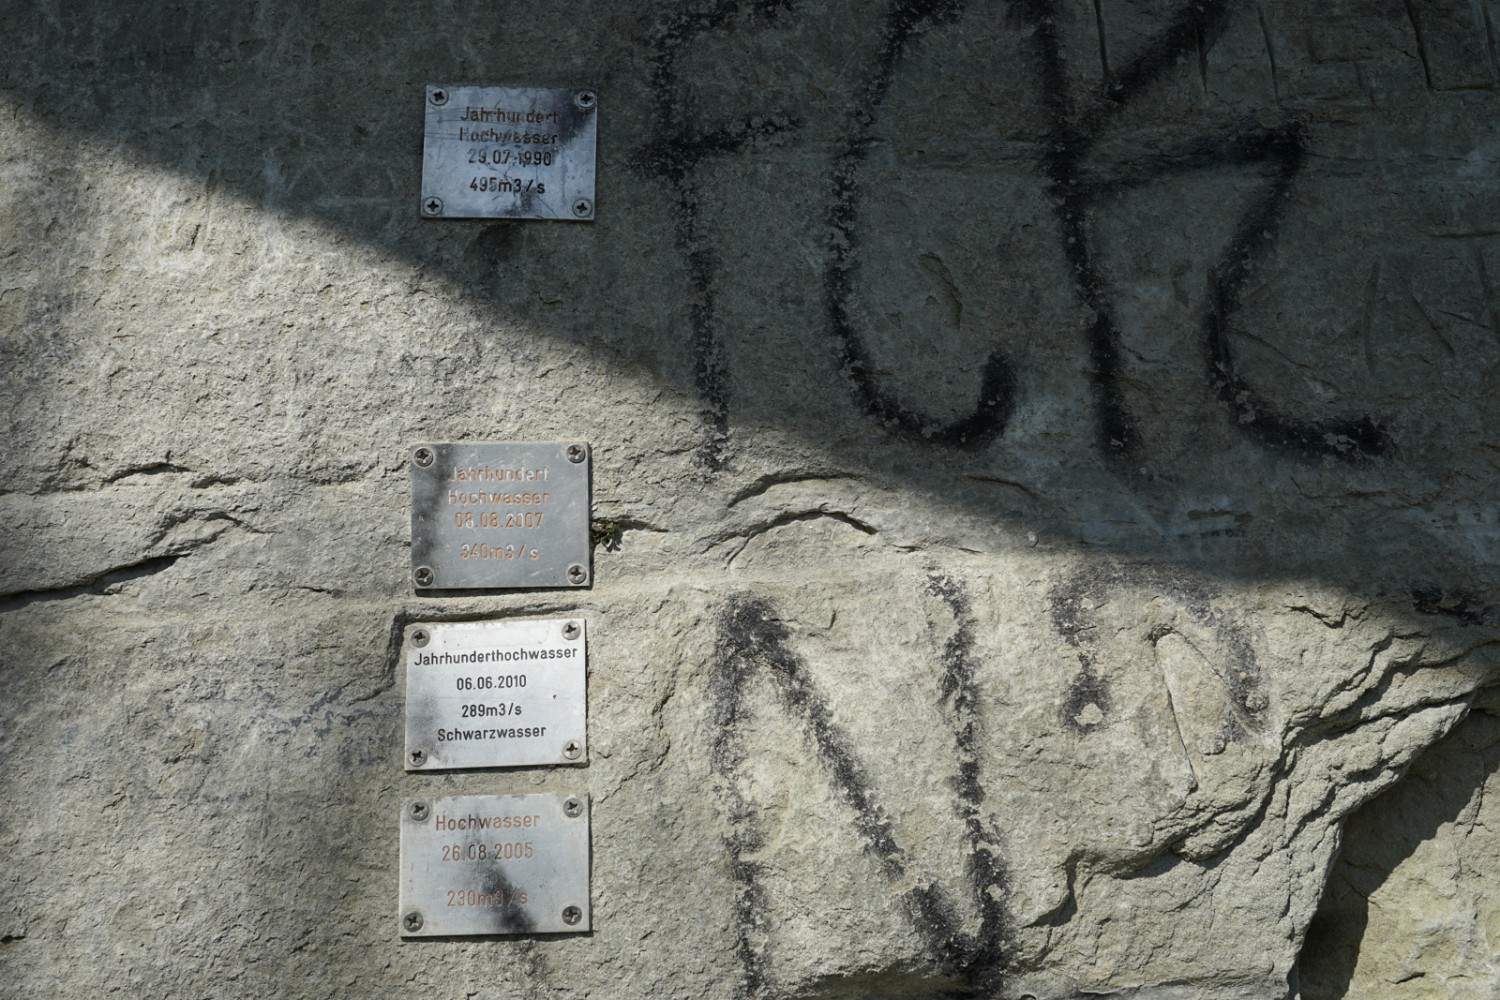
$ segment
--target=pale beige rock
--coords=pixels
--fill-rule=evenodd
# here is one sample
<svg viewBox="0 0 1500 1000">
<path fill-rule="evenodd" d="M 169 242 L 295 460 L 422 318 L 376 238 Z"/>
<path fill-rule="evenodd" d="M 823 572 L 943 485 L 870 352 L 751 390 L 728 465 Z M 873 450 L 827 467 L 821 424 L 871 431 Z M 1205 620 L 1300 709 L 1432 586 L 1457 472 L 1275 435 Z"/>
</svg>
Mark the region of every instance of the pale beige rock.
<svg viewBox="0 0 1500 1000">
<path fill-rule="evenodd" d="M 1494 775 L 1500 763 L 1500 722 L 1490 708 L 1478 711 L 1417 760 L 1401 783 L 1357 812 L 1344 834 L 1344 847 L 1310 933 L 1303 963 L 1305 997 L 1365 996 L 1454 1000 L 1494 996 L 1500 985 L 1500 910 L 1495 861 L 1500 854 Z"/>
</svg>

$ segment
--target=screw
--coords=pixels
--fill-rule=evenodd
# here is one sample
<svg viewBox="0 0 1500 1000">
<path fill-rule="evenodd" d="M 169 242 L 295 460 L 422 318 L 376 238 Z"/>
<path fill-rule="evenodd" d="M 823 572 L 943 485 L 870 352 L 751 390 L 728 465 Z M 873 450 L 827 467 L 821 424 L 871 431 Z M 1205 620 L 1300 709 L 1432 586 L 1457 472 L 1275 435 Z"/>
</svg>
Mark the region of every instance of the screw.
<svg viewBox="0 0 1500 1000">
<path fill-rule="evenodd" d="M 434 89 L 429 96 L 430 102 L 435 106 L 442 106 L 446 104 L 449 98 L 447 92 L 442 89 Z"/>
<path fill-rule="evenodd" d="M 580 624 L 575 621 L 568 621 L 563 628 L 563 637 L 568 640 L 573 640 L 578 638 L 581 632 Z"/>
<path fill-rule="evenodd" d="M 570 583 L 576 585 L 580 585 L 586 582 L 587 578 L 587 570 L 582 564 L 572 564 L 567 571 L 567 577 Z"/>
<path fill-rule="evenodd" d="M 582 912 L 580 908 L 576 906 L 566 906 L 562 913 L 562 918 L 565 923 L 569 925 L 574 925 L 580 922 L 582 916 Z"/>
<path fill-rule="evenodd" d="M 430 814 L 430 809 L 427 803 L 423 801 L 417 801 L 412 803 L 410 810 L 410 815 L 413 820 L 418 822 L 425 821 Z"/>
<path fill-rule="evenodd" d="M 424 214 L 431 216 L 435 216 L 441 214 L 443 207 L 443 200 L 434 196 L 428 198 L 423 202 L 422 207 Z"/>
<path fill-rule="evenodd" d="M 583 218 L 587 218 L 592 214 L 593 208 L 591 200 L 579 198 L 573 205 L 573 210 L 576 217 Z"/>
<path fill-rule="evenodd" d="M 424 647 L 430 642 L 430 633 L 424 628 L 418 628 L 411 633 L 411 641 L 413 645 L 419 648 Z"/>
<path fill-rule="evenodd" d="M 577 93 L 574 99 L 576 106 L 585 111 L 592 109 L 597 104 L 597 99 L 596 94 L 592 91 L 585 90 Z"/>
<path fill-rule="evenodd" d="M 417 567 L 413 574 L 414 581 L 418 587 L 426 588 L 431 586 L 434 581 L 434 575 L 431 569 L 427 567 Z"/>
<path fill-rule="evenodd" d="M 426 446 L 416 448 L 412 456 L 415 464 L 421 467 L 426 467 L 431 465 L 435 458 L 434 452 Z"/>
<path fill-rule="evenodd" d="M 587 449 L 583 444 L 575 443 L 567 446 L 566 455 L 569 461 L 576 464 L 584 461 L 587 456 Z"/>
<path fill-rule="evenodd" d="M 576 818 L 582 814 L 583 806 L 581 799 L 575 796 L 565 799 L 564 808 L 565 815 L 571 818 Z"/>
<path fill-rule="evenodd" d="M 581 750 L 581 745 L 575 740 L 570 740 L 564 746 L 564 755 L 567 759 L 572 760 L 576 759 L 580 756 Z"/>
<path fill-rule="evenodd" d="M 419 911 L 414 910 L 407 913 L 403 918 L 403 926 L 409 932 L 414 932 L 420 930 L 424 924 L 424 919 L 422 915 Z"/>
<path fill-rule="evenodd" d="M 420 748 L 411 751 L 409 755 L 410 763 L 415 767 L 420 767 L 425 764 L 427 757 L 426 751 Z"/>
</svg>

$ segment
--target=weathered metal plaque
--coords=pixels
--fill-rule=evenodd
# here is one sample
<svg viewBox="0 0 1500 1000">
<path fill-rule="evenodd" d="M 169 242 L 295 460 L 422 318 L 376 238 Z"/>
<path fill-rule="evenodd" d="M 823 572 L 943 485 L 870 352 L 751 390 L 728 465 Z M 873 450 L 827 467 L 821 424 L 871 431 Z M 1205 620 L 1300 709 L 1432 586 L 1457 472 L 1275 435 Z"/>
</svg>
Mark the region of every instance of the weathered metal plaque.
<svg viewBox="0 0 1500 1000">
<path fill-rule="evenodd" d="M 411 770 L 574 764 L 586 761 L 586 637 L 583 619 L 420 624 L 407 632 L 406 767 Z"/>
<path fill-rule="evenodd" d="M 590 450 L 583 443 L 455 443 L 418 445 L 411 453 L 413 583 L 420 589 L 576 587 L 590 582 L 589 503 Z"/>
<path fill-rule="evenodd" d="M 420 211 L 425 218 L 488 218 L 590 221 L 594 218 L 597 120 L 597 97 L 593 90 L 432 85 L 426 88 L 423 172 Z"/>
<path fill-rule="evenodd" d="M 583 793 L 567 795 L 552 794 L 464 796 L 408 799 L 403 803 L 400 850 L 400 932 L 404 937 L 583 932 L 591 929 L 589 801 Z"/>
</svg>

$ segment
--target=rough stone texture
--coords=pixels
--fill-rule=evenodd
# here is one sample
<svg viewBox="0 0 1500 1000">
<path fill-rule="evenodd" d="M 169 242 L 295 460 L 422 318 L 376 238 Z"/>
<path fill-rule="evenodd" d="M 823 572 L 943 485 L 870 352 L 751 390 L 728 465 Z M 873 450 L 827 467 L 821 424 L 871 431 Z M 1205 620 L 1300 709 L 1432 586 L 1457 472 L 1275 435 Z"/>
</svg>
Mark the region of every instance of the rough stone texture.
<svg viewBox="0 0 1500 1000">
<path fill-rule="evenodd" d="M 1285 997 L 1301 992 L 1298 962 L 1350 814 L 1394 784 L 1360 819 L 1319 925 L 1308 983 L 1361 996 L 1480 995 L 1495 973 L 1487 886 L 1500 871 L 1479 790 L 1492 782 L 1493 722 L 1469 710 L 1496 678 L 1500 339 L 1495 2 L 1147 3 L 1071 0 L 478 5 L 123 3 L 8 3 L 0 13 L 0 380 L 10 441 L 0 482 L 0 764 L 0 968 L 13 995 L 621 997 Z M 585 440 L 593 443 L 595 515 L 623 528 L 588 590 L 417 597 L 409 588 L 407 447 L 415 440 Z M 401 768 L 401 635 L 411 622 L 557 614 L 589 618 L 591 762 L 587 768 L 408 776 Z M 403 795 L 577 789 L 593 794 L 593 934 L 402 943 L 395 927 L 397 814 Z M 433 81 L 596 87 L 601 97 L 598 220 L 590 225 L 440 223 L 417 218 L 422 86 Z"/>
<path fill-rule="evenodd" d="M 1347 827 L 1343 852 L 1331 876 L 1328 891 L 1309 931 L 1302 962 L 1304 997 L 1372 996 L 1412 998 L 1489 998 L 1500 992 L 1500 888 L 1496 884 L 1496 858 L 1500 853 L 1496 776 L 1500 763 L 1500 722 L 1493 703 L 1472 715 L 1412 765 L 1405 780 L 1355 814 Z"/>
</svg>

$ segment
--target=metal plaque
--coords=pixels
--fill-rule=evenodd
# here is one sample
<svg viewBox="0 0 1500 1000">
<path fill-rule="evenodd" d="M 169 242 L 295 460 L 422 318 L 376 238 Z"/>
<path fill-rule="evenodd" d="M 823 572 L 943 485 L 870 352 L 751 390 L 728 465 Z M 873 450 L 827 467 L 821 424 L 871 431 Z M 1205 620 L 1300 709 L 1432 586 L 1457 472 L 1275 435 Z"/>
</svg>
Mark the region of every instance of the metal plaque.
<svg viewBox="0 0 1500 1000">
<path fill-rule="evenodd" d="M 418 589 L 574 587 L 590 583 L 589 498 L 590 450 L 583 443 L 455 443 L 419 445 L 412 450 L 412 580 Z"/>
<path fill-rule="evenodd" d="M 581 932 L 591 930 L 589 800 L 584 793 L 554 794 L 462 796 L 409 799 L 403 803 L 400 848 L 400 934 L 407 937 Z"/>
<path fill-rule="evenodd" d="M 584 763 L 586 759 L 586 626 L 581 619 L 420 624 L 407 633 L 406 766 L 408 771 Z"/>
<path fill-rule="evenodd" d="M 594 218 L 597 120 L 597 96 L 593 90 L 432 85 L 426 88 L 423 168 L 420 213 L 425 218 L 488 218 L 590 221 Z"/>
</svg>

